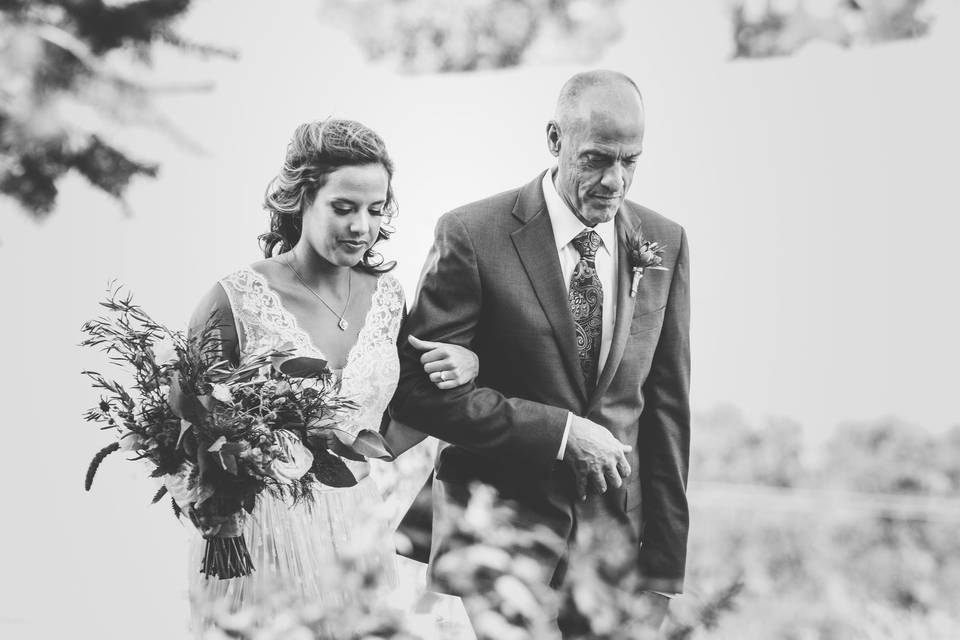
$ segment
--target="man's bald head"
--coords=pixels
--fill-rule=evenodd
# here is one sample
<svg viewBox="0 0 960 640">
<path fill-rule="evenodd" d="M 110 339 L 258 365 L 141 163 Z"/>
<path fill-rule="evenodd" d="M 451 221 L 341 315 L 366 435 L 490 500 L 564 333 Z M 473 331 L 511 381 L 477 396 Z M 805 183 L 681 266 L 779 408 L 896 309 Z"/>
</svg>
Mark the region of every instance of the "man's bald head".
<svg viewBox="0 0 960 640">
<path fill-rule="evenodd" d="M 562 125 L 573 126 L 577 120 L 589 115 L 589 112 L 594 105 L 608 103 L 611 98 L 621 105 L 636 101 L 642 111 L 642 95 L 636 83 L 628 76 L 622 73 L 610 70 L 593 70 L 575 74 L 562 87 L 556 104 L 555 120 Z"/>
<path fill-rule="evenodd" d="M 588 226 L 612 220 L 621 205 L 632 182 L 637 161 L 641 153 L 645 126 L 642 97 L 635 83 L 624 74 L 604 69 L 576 74 L 565 83 L 558 99 L 555 119 L 548 123 L 546 131 L 549 152 L 557 158 L 558 169 L 553 181 L 560 195 L 576 216 Z"/>
</svg>

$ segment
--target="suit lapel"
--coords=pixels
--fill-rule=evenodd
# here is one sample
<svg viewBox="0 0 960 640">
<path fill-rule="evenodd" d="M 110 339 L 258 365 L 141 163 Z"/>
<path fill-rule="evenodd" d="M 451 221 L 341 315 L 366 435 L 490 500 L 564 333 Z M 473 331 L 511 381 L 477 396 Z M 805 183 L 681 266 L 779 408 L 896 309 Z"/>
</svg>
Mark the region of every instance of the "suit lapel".
<svg viewBox="0 0 960 640">
<path fill-rule="evenodd" d="M 537 297 L 550 324 L 557 342 L 563 363 L 582 403 L 586 404 L 587 392 L 580 366 L 575 336 L 576 332 L 568 301 L 567 286 L 563 279 L 552 226 L 543 196 L 541 186 L 543 173 L 538 178 L 524 187 L 521 191 L 512 214 L 524 224 L 511 234 L 511 238 Z"/>
<path fill-rule="evenodd" d="M 617 305 L 616 317 L 610 349 L 593 394 L 591 394 L 587 415 L 593 411 L 609 387 L 623 357 L 637 298 L 629 295 L 632 282 L 632 270 L 630 262 L 628 242 L 639 225 L 639 218 L 635 218 L 626 208 L 622 207 L 616 218 L 616 226 L 618 242 Z"/>
</svg>

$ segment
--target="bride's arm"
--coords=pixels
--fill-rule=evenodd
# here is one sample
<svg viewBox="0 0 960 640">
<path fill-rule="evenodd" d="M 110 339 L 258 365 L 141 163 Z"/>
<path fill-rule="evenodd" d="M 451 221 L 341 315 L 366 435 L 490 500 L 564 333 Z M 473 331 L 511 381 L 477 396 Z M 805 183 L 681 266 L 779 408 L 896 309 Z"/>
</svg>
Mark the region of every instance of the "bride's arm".
<svg viewBox="0 0 960 640">
<path fill-rule="evenodd" d="M 227 294 L 220 284 L 216 283 L 202 298 L 195 309 L 188 326 L 188 337 L 194 337 L 200 334 L 211 319 L 216 323 L 220 334 L 222 357 L 229 360 L 235 364 L 239 361 L 239 342 L 236 324 Z"/>
<path fill-rule="evenodd" d="M 461 346 L 444 343 L 423 341 L 411 335 L 406 337 L 412 346 L 421 351 L 421 362 L 430 378 L 439 389 L 453 389 L 475 380 L 479 373 L 479 358 L 474 352 Z M 391 418 L 386 414 L 380 431 L 395 457 L 416 445 L 426 438 L 426 434 Z"/>
</svg>

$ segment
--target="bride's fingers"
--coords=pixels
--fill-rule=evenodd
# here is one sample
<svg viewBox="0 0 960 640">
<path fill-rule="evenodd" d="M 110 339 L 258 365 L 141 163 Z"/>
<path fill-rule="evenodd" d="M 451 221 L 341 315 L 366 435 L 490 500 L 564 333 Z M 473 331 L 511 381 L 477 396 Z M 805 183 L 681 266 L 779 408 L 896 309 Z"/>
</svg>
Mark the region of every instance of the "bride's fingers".
<svg viewBox="0 0 960 640">
<path fill-rule="evenodd" d="M 445 370 L 430 374 L 429 377 L 432 382 L 440 389 L 451 389 L 460 386 L 463 382 L 459 373 L 455 370 Z"/>
<path fill-rule="evenodd" d="M 435 383 L 454 381 L 458 379 L 458 375 L 456 371 L 457 370 L 446 369 L 434 372 L 429 374 L 429 379 Z"/>
<path fill-rule="evenodd" d="M 424 365 L 424 369 L 425 373 L 430 374 L 438 373 L 442 371 L 449 371 L 454 368 L 453 363 L 448 359 L 441 360 L 433 361 Z"/>
</svg>

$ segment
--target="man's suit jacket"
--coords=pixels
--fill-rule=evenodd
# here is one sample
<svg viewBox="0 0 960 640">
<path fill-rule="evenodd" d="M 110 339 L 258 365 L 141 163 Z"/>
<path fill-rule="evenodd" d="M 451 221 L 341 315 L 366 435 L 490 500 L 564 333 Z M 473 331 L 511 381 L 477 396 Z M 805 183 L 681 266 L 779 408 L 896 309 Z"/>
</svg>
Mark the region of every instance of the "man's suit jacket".
<svg viewBox="0 0 960 640">
<path fill-rule="evenodd" d="M 604 507 L 600 510 L 630 525 L 639 546 L 639 569 L 653 590 L 682 591 L 688 526 L 688 510 L 685 493 L 689 453 L 689 300 L 687 245 L 683 228 L 641 205 L 626 200 L 615 218 L 620 254 L 617 292 L 617 315 L 609 355 L 594 390 L 587 390 L 580 368 L 568 295 L 543 194 L 542 174 L 527 185 L 451 211 L 441 217 L 405 331 L 422 339 L 458 344 L 474 350 L 480 358 L 480 374 L 474 383 L 442 392 L 424 375 L 418 352 L 403 341 L 400 348 L 402 372 L 391 410 L 396 419 L 449 443 L 438 453 L 434 499 L 463 500 L 463 486 L 478 480 L 496 487 L 502 498 L 517 501 L 526 517 L 549 527 L 567 541 L 583 508 L 578 504 L 571 470 L 557 458 L 568 410 L 606 427 L 621 441 L 635 447 L 628 457 L 633 472 L 621 488 L 588 499 Z M 632 273 L 626 240 L 642 227 L 644 237 L 666 245 L 663 264 L 669 271 L 647 271 L 634 298 L 629 295 Z M 443 532 L 434 529 L 434 556 L 444 548 Z M 556 557 L 551 572 L 563 563 Z"/>
</svg>

